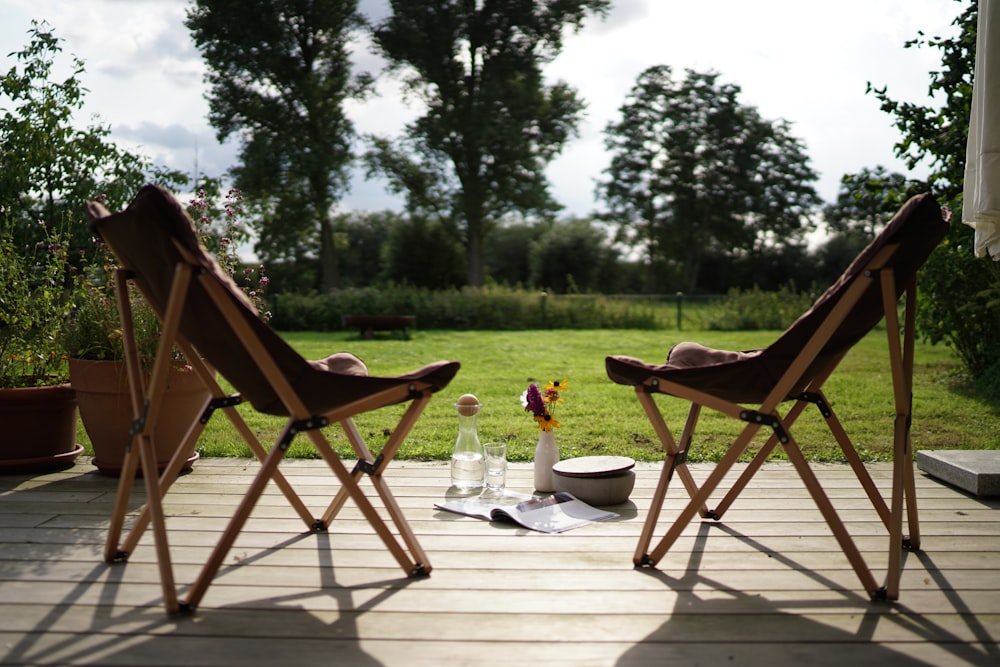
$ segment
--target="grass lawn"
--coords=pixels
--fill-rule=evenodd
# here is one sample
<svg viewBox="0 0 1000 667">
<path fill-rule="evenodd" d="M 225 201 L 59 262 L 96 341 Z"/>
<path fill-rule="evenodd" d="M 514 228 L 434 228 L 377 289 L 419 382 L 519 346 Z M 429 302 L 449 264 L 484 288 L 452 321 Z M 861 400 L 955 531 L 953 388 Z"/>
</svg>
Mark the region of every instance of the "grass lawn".
<svg viewBox="0 0 1000 667">
<path fill-rule="evenodd" d="M 555 431 L 562 458 L 598 454 L 624 455 L 640 460 L 662 460 L 663 453 L 632 389 L 610 382 L 604 370 L 605 355 L 626 354 L 650 361 L 662 360 L 671 344 L 686 339 L 725 349 L 749 349 L 768 345 L 779 333 L 771 331 L 740 332 L 613 330 L 502 331 L 415 331 L 410 339 L 356 340 L 356 333 L 288 333 L 285 338 L 307 358 L 319 358 L 336 351 L 349 350 L 364 359 L 373 375 L 402 373 L 437 359 L 459 360 L 463 366 L 448 388 L 434 397 L 397 456 L 412 459 L 448 459 L 458 431 L 454 403 L 461 394 L 474 393 L 483 405 L 478 426 L 481 441 L 506 439 L 510 461 L 530 461 L 537 441 L 538 429 L 520 405 L 520 396 L 530 382 L 541 383 L 566 378 L 570 386 L 554 416 L 563 424 Z M 917 343 L 912 436 L 914 450 L 942 448 L 1000 449 L 1000 405 L 990 404 L 967 390 L 957 376 L 960 366 L 948 347 Z M 846 430 L 866 461 L 890 459 L 894 411 L 884 329 L 877 329 L 853 349 L 824 388 Z M 692 460 L 717 460 L 742 424 L 705 409 L 690 453 Z M 792 431 L 808 457 L 820 461 L 840 461 L 839 450 L 816 409 L 807 409 Z M 213 418 L 198 444 L 202 456 L 251 456 L 221 413 Z M 395 406 L 355 420 L 370 446 L 377 451 L 387 430 L 395 425 L 403 409 Z M 258 415 L 244 405 L 246 418 L 267 448 L 273 443 L 284 420 Z M 660 395 L 668 425 L 678 436 L 688 409 L 686 402 Z M 355 458 L 339 428 L 326 429 L 340 454 Z M 309 439 L 299 436 L 288 456 L 314 457 Z M 90 445 L 80 426 L 80 443 Z"/>
</svg>

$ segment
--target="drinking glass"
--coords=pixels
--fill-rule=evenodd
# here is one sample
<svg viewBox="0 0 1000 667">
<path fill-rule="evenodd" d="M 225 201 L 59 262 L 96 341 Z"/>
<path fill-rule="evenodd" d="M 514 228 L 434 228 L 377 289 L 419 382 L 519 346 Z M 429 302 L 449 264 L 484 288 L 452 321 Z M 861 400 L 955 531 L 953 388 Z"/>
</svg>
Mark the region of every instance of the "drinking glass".
<svg viewBox="0 0 1000 667">
<path fill-rule="evenodd" d="M 484 445 L 485 461 L 485 481 L 486 491 L 495 494 L 502 494 L 505 486 L 507 468 L 506 455 L 506 444 L 502 442 L 489 442 Z"/>
</svg>

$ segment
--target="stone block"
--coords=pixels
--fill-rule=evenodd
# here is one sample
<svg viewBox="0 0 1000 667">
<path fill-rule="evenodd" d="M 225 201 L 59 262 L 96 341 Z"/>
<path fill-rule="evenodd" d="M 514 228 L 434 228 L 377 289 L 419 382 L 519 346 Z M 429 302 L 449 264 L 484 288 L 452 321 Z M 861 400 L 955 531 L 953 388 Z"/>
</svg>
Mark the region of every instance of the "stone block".
<svg viewBox="0 0 1000 667">
<path fill-rule="evenodd" d="M 977 496 L 984 497 L 1000 496 L 1000 450 L 922 450 L 917 453 L 917 467 L 931 476 L 941 480 Z"/>
</svg>

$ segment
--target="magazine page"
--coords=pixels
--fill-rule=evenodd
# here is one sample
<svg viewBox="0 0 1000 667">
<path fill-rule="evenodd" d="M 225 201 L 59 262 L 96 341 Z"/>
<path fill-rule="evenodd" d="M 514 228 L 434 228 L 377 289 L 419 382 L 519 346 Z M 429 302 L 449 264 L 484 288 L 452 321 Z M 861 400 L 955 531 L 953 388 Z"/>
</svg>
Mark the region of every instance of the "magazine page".
<svg viewBox="0 0 1000 667">
<path fill-rule="evenodd" d="M 557 492 L 547 497 L 533 498 L 519 503 L 515 506 L 513 515 L 514 520 L 526 527 L 543 532 L 556 533 L 587 525 L 594 522 L 615 518 L 619 515 L 612 512 L 597 509 L 576 498 L 568 492 Z"/>
<path fill-rule="evenodd" d="M 439 509 L 487 520 L 511 520 L 526 528 L 547 533 L 559 533 L 595 522 L 618 517 L 616 513 L 597 509 L 577 499 L 569 493 L 559 492 L 547 497 L 537 497 L 508 491 L 501 496 L 479 496 L 449 500 L 434 504 Z"/>
<path fill-rule="evenodd" d="M 532 499 L 534 496 L 505 490 L 502 495 L 492 496 L 484 495 L 450 499 L 443 502 L 435 503 L 435 508 L 487 520 L 494 520 L 493 511 L 513 510 L 520 503 Z"/>
</svg>

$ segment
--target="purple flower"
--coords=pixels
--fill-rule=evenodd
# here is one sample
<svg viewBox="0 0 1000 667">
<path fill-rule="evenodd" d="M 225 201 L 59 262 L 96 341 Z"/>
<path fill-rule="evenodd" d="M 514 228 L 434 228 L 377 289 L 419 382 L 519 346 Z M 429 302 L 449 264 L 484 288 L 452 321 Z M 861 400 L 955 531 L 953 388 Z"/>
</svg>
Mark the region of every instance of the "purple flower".
<svg viewBox="0 0 1000 667">
<path fill-rule="evenodd" d="M 525 395 L 526 401 L 526 405 L 525 409 L 531 411 L 535 417 L 543 417 L 546 413 L 546 407 L 540 391 L 536 384 L 530 384 Z"/>
</svg>

